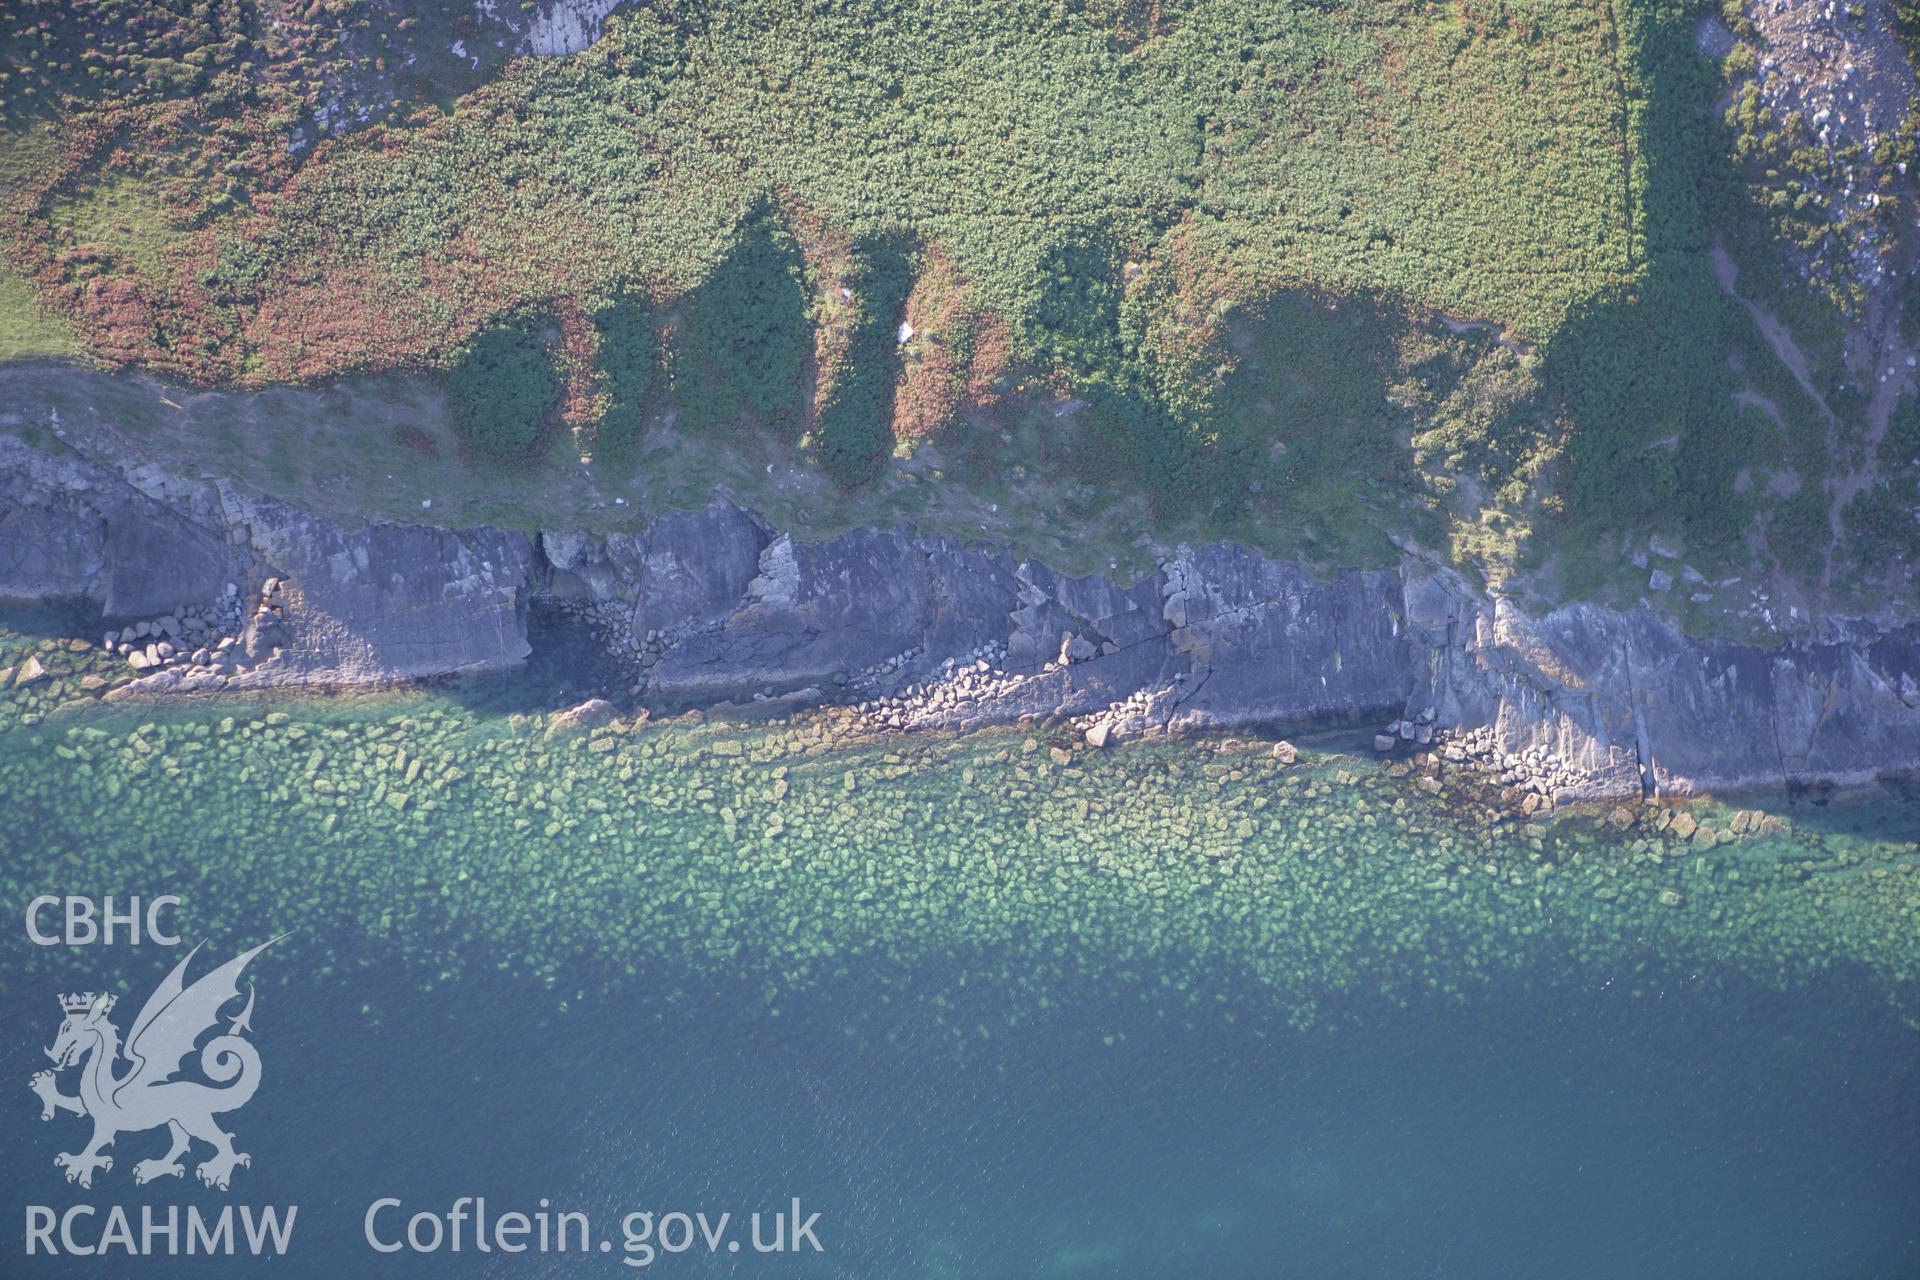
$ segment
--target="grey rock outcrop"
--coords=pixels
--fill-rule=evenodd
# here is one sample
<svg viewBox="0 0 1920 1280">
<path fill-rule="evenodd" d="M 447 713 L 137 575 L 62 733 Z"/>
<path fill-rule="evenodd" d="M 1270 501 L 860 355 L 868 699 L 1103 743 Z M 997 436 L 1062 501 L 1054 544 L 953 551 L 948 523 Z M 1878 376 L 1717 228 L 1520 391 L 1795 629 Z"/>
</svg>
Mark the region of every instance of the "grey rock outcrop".
<svg viewBox="0 0 1920 1280">
<path fill-rule="evenodd" d="M 1551 761 L 1555 801 L 1594 801 L 1648 794 L 1681 795 L 1820 781 L 1849 783 L 1920 766 L 1920 627 L 1835 626 L 1829 638 L 1767 649 L 1687 637 L 1646 607 L 1625 612 L 1579 603 L 1536 617 L 1449 572 L 1409 558 L 1401 571 L 1347 571 L 1326 579 L 1228 543 L 1181 551 L 1158 570 L 1132 583 L 1064 575 L 1044 565 L 901 530 L 859 530 L 825 541 L 699 536 L 676 559 L 675 583 L 702 578 L 698 565 L 732 564 L 672 614 L 684 621 L 648 675 L 646 693 L 669 701 L 716 700 L 818 685 L 861 700 L 883 727 L 964 730 L 1040 717 L 1081 718 L 1106 741 L 1158 732 L 1348 724 L 1399 716 L 1415 746 L 1439 733 L 1487 735 L 1498 757 Z M 764 528 L 717 503 L 696 517 L 707 530 Z M 596 585 L 645 608 L 652 592 L 618 573 Z M 742 566 L 749 547 L 758 553 L 751 578 Z"/>
<path fill-rule="evenodd" d="M 1405 574 L 1406 616 L 1419 668 L 1408 704 L 1409 712 L 1431 707 L 1437 724 L 1460 732 L 1489 727 L 1500 750 L 1515 757 L 1538 750 L 1565 763 L 1582 781 L 1560 799 L 1593 799 L 1640 794 L 1649 779 L 1642 769 L 1646 749 L 1636 712 L 1627 615 L 1587 605 L 1574 605 L 1535 620 L 1506 600 L 1488 600 L 1450 572 L 1409 568 Z"/>
<path fill-rule="evenodd" d="M 543 533 L 540 538 L 551 594 L 619 605 L 633 630 L 676 633 L 722 621 L 760 573 L 760 556 L 773 538 L 773 532 L 753 515 L 722 499 L 697 512 L 676 512 L 655 520 L 637 533 L 592 538 L 576 533 Z"/>
<path fill-rule="evenodd" d="M 665 698 L 721 697 L 755 689 L 783 690 L 841 680 L 915 646 L 964 647 L 1004 628 L 1013 603 L 1013 582 L 1006 559 L 969 551 L 940 538 L 919 539 L 902 530 L 855 530 L 826 543 L 800 542 L 785 534 L 762 547 L 756 572 L 727 615 L 710 624 L 692 627 L 669 648 L 651 673 L 650 689 Z"/>
<path fill-rule="evenodd" d="M 623 630 L 641 700 L 663 706 L 773 699 L 846 703 L 882 728 L 964 730 L 1043 717 L 1071 718 L 1089 743 L 1222 728 L 1387 724 L 1382 751 L 1444 746 L 1446 759 L 1526 772 L 1533 794 L 1559 802 L 1865 779 L 1920 767 L 1920 626 L 1827 620 L 1820 631 L 1767 648 L 1687 637 L 1655 612 L 1572 604 L 1537 617 L 1413 556 L 1398 571 L 1345 571 L 1327 579 L 1232 544 L 1185 548 L 1134 582 L 1071 576 L 1003 552 L 903 529 L 861 529 L 814 542 L 783 533 L 723 498 L 615 535 L 540 534 L 373 522 L 346 524 L 221 484 L 56 458 L 0 436 L 0 599 L 90 601 L 106 618 L 171 613 L 245 618 L 244 630 L 155 657 L 162 636 L 142 625 L 124 651 L 150 670 L 113 694 L 232 689 L 353 687 L 512 670 L 529 656 L 528 609 L 537 597 L 586 607 L 601 624 Z"/>
<path fill-rule="evenodd" d="M 229 545 L 216 523 L 176 488 L 157 499 L 122 477 L 77 459 L 51 456 L 0 434 L 0 600 L 82 599 L 94 603 L 107 621 L 150 616 L 187 602 L 214 598 L 245 568 L 245 556 Z"/>
<path fill-rule="evenodd" d="M 145 468 L 122 473 L 76 458 L 51 456 L 0 435 L 0 600 L 89 602 L 106 621 L 155 615 L 195 606 L 225 606 L 232 583 L 261 604 L 246 626 L 232 671 L 206 666 L 161 670 L 134 683 L 143 690 L 371 686 L 437 676 L 507 670 L 527 658 L 526 611 L 538 561 L 530 540 L 521 534 L 366 522 L 350 528 L 275 500 L 244 495 L 223 484 L 187 480 Z M 140 666 L 155 667 L 155 654 L 142 648 Z"/>
<path fill-rule="evenodd" d="M 1844 625 L 1828 638 L 1785 645 L 1776 650 L 1689 640 L 1643 610 L 1632 615 L 1636 695 L 1648 744 L 1647 757 L 1655 786 L 1663 793 L 1721 792 L 1748 785 L 1755 776 L 1798 782 L 1860 783 L 1884 773 L 1914 768 L 1920 761 L 1920 630 L 1914 625 L 1853 635 Z"/>
<path fill-rule="evenodd" d="M 223 492 L 229 525 L 269 570 L 284 579 L 288 601 L 273 637 L 261 637 L 258 626 L 249 641 L 256 659 L 269 647 L 279 654 L 232 677 L 240 688 L 387 684 L 433 676 L 491 673 L 520 665 L 531 652 L 526 629 L 527 597 L 535 583 L 536 552 L 525 534 L 484 529 L 462 531 L 371 522 L 348 528 L 280 502 Z"/>
<path fill-rule="evenodd" d="M 525 51 L 536 56 L 566 56 L 585 50 L 600 38 L 605 20 L 621 4 L 623 0 L 551 0 L 548 4 L 535 8 L 525 40 Z"/>
<path fill-rule="evenodd" d="M 1328 583 L 1295 566 L 1271 561 L 1243 547 L 1221 544 L 1183 553 L 1168 566 L 1167 618 L 1176 624 L 1169 643 L 1190 661 L 1192 688 L 1170 721 L 1179 730 L 1247 725 L 1356 721 L 1396 711 L 1405 705 L 1413 684 L 1411 655 L 1403 621 L 1403 592 L 1399 576 L 1389 572 L 1344 571 Z"/>
<path fill-rule="evenodd" d="M 550 738 L 563 737 L 590 731 L 615 719 L 619 711 L 613 704 L 602 699 L 594 698 L 552 715 L 546 729 L 546 736 Z"/>
<path fill-rule="evenodd" d="M 1515 757 L 1537 748 L 1565 763 L 1580 778 L 1555 798 L 1581 800 L 1646 794 L 1687 795 L 1816 782 L 1851 784 L 1920 766 L 1920 627 L 1833 623 L 1824 639 L 1796 639 L 1773 649 L 1688 637 L 1646 607 L 1623 613 L 1583 604 L 1564 607 L 1535 619 L 1503 600 L 1487 600 L 1448 573 L 1407 573 L 1408 616 L 1423 666 L 1409 705 L 1434 706 L 1438 722 L 1458 732 L 1490 727 L 1499 750 Z"/>
</svg>

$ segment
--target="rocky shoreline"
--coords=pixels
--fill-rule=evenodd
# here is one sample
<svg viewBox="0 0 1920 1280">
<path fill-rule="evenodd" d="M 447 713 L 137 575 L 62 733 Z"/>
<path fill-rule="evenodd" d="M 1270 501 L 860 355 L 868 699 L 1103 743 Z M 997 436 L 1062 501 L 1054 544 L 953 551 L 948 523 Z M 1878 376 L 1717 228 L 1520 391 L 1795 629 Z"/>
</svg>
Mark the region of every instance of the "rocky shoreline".
<svg viewBox="0 0 1920 1280">
<path fill-rule="evenodd" d="M 352 527 L 219 481 L 190 480 L 147 466 L 119 471 L 0 436 L 0 600 L 86 603 L 101 619 L 91 636 L 129 661 L 107 698 L 255 691 L 356 689 L 515 670 L 529 659 L 531 611 L 555 608 L 590 623 L 639 707 L 671 711 L 718 704 L 826 706 L 858 728 L 898 733 L 1054 721 L 1095 749 L 1146 736 L 1228 730 L 1298 731 L 1337 726 L 1378 728 L 1375 747 L 1430 771 L 1466 771 L 1523 808 L 1863 781 L 1920 769 L 1920 625 L 1833 619 L 1772 649 L 1686 637 L 1654 612 L 1572 604 L 1537 618 L 1412 554 L 1396 570 L 1348 570 L 1326 579 L 1233 544 L 1183 547 L 1135 583 L 1066 575 L 1003 551 L 901 529 L 859 529 L 815 543 L 782 531 L 724 498 L 609 536 L 367 522 Z"/>
</svg>

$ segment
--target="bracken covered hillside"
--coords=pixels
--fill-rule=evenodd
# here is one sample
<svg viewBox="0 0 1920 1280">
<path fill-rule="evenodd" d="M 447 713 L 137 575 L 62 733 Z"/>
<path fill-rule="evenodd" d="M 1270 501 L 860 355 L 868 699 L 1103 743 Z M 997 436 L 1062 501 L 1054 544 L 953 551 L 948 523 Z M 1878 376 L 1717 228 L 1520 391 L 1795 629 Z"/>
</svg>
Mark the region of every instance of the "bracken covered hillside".
<svg viewBox="0 0 1920 1280">
<path fill-rule="evenodd" d="M 22 0 L 4 12 L 4 356 L 70 353 L 187 382 L 251 386 L 392 369 L 435 371 L 468 448 L 516 459 L 566 443 L 606 467 L 635 467 L 663 431 L 801 459 L 853 490 L 931 446 L 956 478 L 1033 467 L 1104 503 L 1145 498 L 1166 528 L 1213 528 L 1339 560 L 1379 558 L 1389 531 L 1441 547 L 1487 574 L 1559 592 L 1601 589 L 1658 528 L 1717 579 L 1759 570 L 1816 594 L 1883 589 L 1911 558 L 1920 426 L 1908 388 L 1916 317 L 1891 288 L 1913 265 L 1913 119 L 1880 122 L 1872 147 L 1822 149 L 1813 124 L 1749 89 L 1772 37 L 1741 8 L 1667 0 L 1380 0 L 1341 6 L 1239 0 L 652 4 L 617 9 L 593 40 L 604 5 L 549 6 L 509 22 L 492 6 L 338 0 Z M 1860 40 L 1911 15 L 1863 5 Z"/>
</svg>

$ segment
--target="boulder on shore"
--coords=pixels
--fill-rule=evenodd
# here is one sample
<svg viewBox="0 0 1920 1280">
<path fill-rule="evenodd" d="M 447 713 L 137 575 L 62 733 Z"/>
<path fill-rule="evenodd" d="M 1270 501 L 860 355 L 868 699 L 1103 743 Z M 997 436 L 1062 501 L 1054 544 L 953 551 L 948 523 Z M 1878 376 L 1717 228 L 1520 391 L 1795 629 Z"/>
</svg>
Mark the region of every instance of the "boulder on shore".
<svg viewBox="0 0 1920 1280">
<path fill-rule="evenodd" d="M 571 735 L 595 728 L 616 718 L 619 710 L 611 703 L 601 698 L 593 698 L 554 714 L 547 727 L 546 734 L 549 738 Z"/>
</svg>

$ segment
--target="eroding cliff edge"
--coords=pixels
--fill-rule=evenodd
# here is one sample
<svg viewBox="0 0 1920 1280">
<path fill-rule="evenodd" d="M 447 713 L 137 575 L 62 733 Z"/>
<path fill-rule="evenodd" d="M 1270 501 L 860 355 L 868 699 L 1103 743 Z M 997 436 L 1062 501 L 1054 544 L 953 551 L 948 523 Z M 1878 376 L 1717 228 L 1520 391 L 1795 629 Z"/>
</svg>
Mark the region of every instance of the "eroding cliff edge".
<svg viewBox="0 0 1920 1280">
<path fill-rule="evenodd" d="M 1920 768 L 1920 626 L 1837 621 L 1771 649 L 1686 638 L 1653 612 L 1572 605 L 1537 618 L 1414 556 L 1397 571 L 1345 571 L 1327 580 L 1230 543 L 1183 549 L 1135 583 L 1065 575 L 998 550 L 899 529 L 860 529 L 820 542 L 792 537 L 724 499 L 607 537 L 368 522 L 350 526 L 216 482 L 189 481 L 148 468 L 120 472 L 0 437 L 0 599 L 83 602 L 99 612 L 100 639 L 127 653 L 130 677 L 109 698 L 234 690 L 354 688 L 513 670 L 530 656 L 529 610 L 553 606 L 592 622 L 640 700 L 662 708 L 770 698 L 835 706 L 881 730 L 970 729 L 1034 718 L 1067 717 L 1097 745 L 1165 732 L 1387 724 L 1387 737 L 1480 764 L 1555 802 L 1715 792 L 1813 782 L 1851 783 Z M 233 635 L 210 639 L 219 617 L 240 619 Z"/>
</svg>

